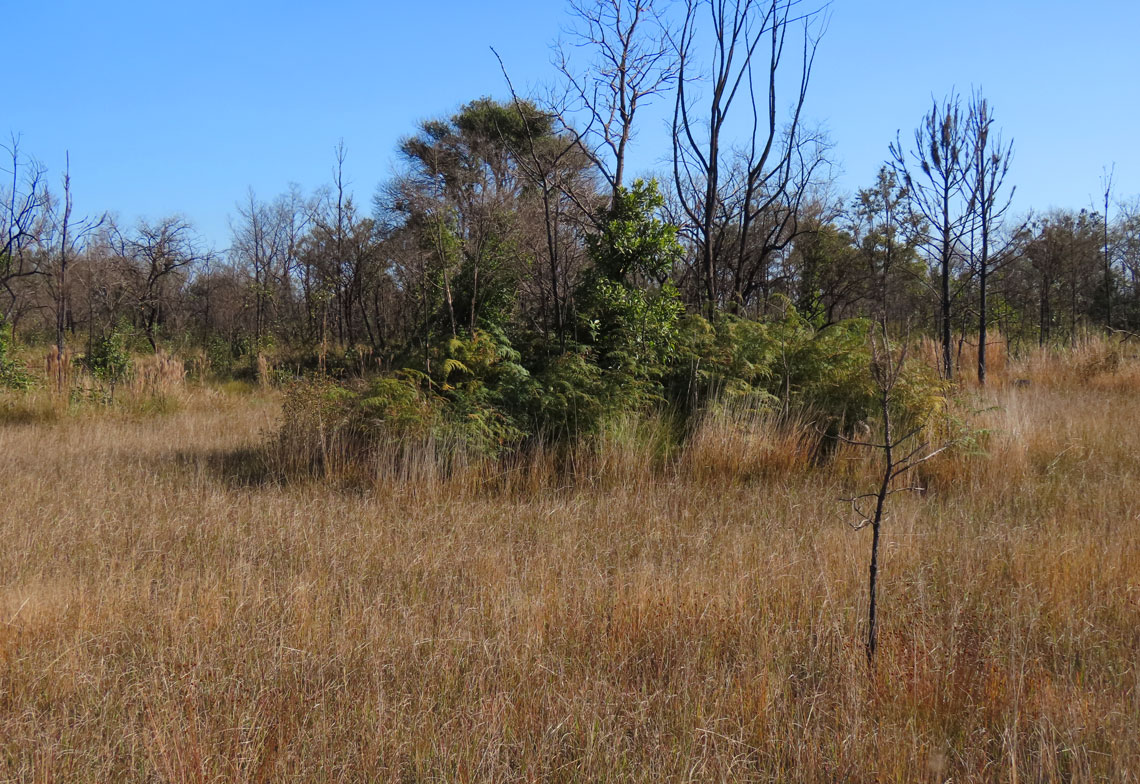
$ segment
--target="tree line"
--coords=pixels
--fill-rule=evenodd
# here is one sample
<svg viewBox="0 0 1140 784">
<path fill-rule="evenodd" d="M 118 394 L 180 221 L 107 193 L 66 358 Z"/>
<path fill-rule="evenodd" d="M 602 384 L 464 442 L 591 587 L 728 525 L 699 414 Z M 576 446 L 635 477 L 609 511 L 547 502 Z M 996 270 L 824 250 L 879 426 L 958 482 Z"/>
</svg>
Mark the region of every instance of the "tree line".
<svg viewBox="0 0 1140 784">
<path fill-rule="evenodd" d="M 249 192 L 235 208 L 230 248 L 215 252 L 180 215 L 126 225 L 105 216 L 75 216 L 69 172 L 55 181 L 14 136 L 4 151 L 6 181 L 0 193 L 0 307 L 5 322 L 23 338 L 86 354 L 110 333 L 128 333 L 140 347 L 223 347 L 236 357 L 278 352 L 321 365 L 348 356 L 384 372 L 413 367 L 430 376 L 448 342 L 490 335 L 533 373 L 574 356 L 653 379 L 680 356 L 679 324 L 787 320 L 789 311 L 818 334 L 852 319 L 872 319 L 937 337 L 943 377 L 953 377 L 963 343 L 977 345 L 978 377 L 985 380 L 986 347 L 995 331 L 1013 347 L 1071 340 L 1089 326 L 1133 331 L 1140 325 L 1140 200 L 1120 203 L 1107 176 L 1102 206 L 1017 217 L 1011 213 L 1014 150 L 982 93 L 936 99 L 911 136 L 884 141 L 888 153 L 875 181 L 852 196 L 838 195 L 829 174 L 830 140 L 806 120 L 809 89 L 825 13 L 798 0 L 686 0 L 666 6 L 655 0 L 570 0 L 573 31 L 555 58 L 562 89 L 543 97 L 517 95 L 507 72 L 502 98 L 477 97 L 452 114 L 421 123 L 398 144 L 399 170 L 362 204 L 344 183 L 345 147 L 336 147 L 330 183 L 308 194 L 296 187 L 268 200 Z M 670 110 L 672 131 L 665 169 L 654 180 L 629 181 L 627 154 L 653 101 Z"/>
</svg>

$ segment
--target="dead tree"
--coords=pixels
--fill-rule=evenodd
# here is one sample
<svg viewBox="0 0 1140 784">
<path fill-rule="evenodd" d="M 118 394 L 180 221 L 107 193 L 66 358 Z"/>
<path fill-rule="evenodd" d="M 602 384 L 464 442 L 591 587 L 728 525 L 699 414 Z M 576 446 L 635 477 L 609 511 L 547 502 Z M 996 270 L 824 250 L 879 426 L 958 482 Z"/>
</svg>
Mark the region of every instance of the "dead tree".
<svg viewBox="0 0 1140 784">
<path fill-rule="evenodd" d="M 70 308 L 70 283 L 68 277 L 69 268 L 73 259 L 80 254 L 87 241 L 103 224 L 106 219 L 105 215 L 93 219 L 85 217 L 76 221 L 72 219 L 73 204 L 70 171 L 70 157 L 67 153 L 63 182 L 63 194 L 62 215 L 53 215 L 53 228 L 57 236 L 57 261 L 54 278 L 54 295 L 56 330 L 56 350 L 62 362 L 65 355 L 65 336 Z"/>
<path fill-rule="evenodd" d="M 822 158 L 824 146 L 817 134 L 804 134 L 802 113 L 824 18 L 821 7 L 810 7 L 800 0 L 686 0 L 682 26 L 677 39 L 678 69 L 673 124 L 673 172 L 678 199 L 696 240 L 702 298 L 710 318 L 718 305 L 717 278 L 721 258 L 736 250 L 735 268 L 750 253 L 752 268 L 760 269 L 758 286 L 764 290 L 767 259 L 777 248 L 748 236 L 775 207 L 779 214 L 777 231 L 760 232 L 786 245 L 803 194 Z M 786 68 L 786 48 L 790 44 L 798 49 L 799 78 L 792 94 L 790 115 L 781 116 L 780 73 Z M 706 26 L 712 38 L 712 52 L 706 69 L 698 61 L 698 36 Z M 707 93 L 702 100 L 693 95 L 703 70 L 708 73 Z M 726 135 L 739 128 L 746 138 L 736 143 Z M 742 296 L 740 274 L 733 284 L 734 296 Z M 799 28 L 800 37 L 788 33 Z"/>
<path fill-rule="evenodd" d="M 1103 236 L 1103 259 L 1104 277 L 1103 281 L 1104 289 L 1106 324 L 1109 329 L 1113 327 L 1112 308 L 1112 296 L 1114 288 L 1112 278 L 1112 262 L 1109 238 L 1109 218 L 1110 202 L 1113 184 L 1115 165 L 1110 169 L 1105 169 L 1102 175 L 1101 182 L 1103 187 L 1104 211 L 1102 218 Z"/>
<path fill-rule="evenodd" d="M 841 441 L 879 451 L 882 457 L 880 481 L 877 491 L 841 499 L 850 504 L 857 518 L 851 525 L 854 530 L 873 529 L 869 569 L 868 596 L 868 622 L 865 649 L 868 666 L 873 667 L 877 644 L 878 617 L 877 596 L 881 534 L 888 498 L 896 493 L 918 490 L 915 486 L 895 486 L 895 480 L 907 474 L 918 465 L 929 460 L 949 447 L 949 442 L 931 450 L 929 443 L 918 439 L 926 424 L 913 427 L 899 437 L 895 430 L 895 393 L 906 363 L 908 347 L 907 343 L 896 349 L 892 347 L 884 321 L 879 323 L 879 333 L 871 332 L 871 375 L 878 393 L 879 412 L 882 419 L 882 441 L 858 441 L 839 436 Z"/>
<path fill-rule="evenodd" d="M 557 65 L 566 80 L 573 109 L 586 112 L 588 122 L 576 140 L 609 185 L 615 199 L 624 183 L 627 149 L 634 136 L 635 119 L 639 108 L 668 89 L 676 76 L 677 62 L 669 42 L 671 31 L 656 0 L 571 0 L 570 9 L 578 24 L 570 31 L 570 40 L 557 46 Z M 593 56 L 589 66 L 579 72 L 571 52 L 574 48 L 588 52 Z M 569 130 L 574 125 L 563 118 L 563 123 Z"/>
<path fill-rule="evenodd" d="M 971 101 L 968 123 L 968 134 L 972 149 L 972 194 L 971 203 L 981 248 L 974 249 L 971 242 L 971 255 L 974 259 L 979 288 L 978 341 L 977 370 L 979 384 L 985 385 L 988 320 L 988 286 L 993 260 L 993 240 L 1010 206 L 1015 189 L 1004 190 L 1005 179 L 1012 159 L 1013 150 L 1012 141 L 1004 146 L 1000 134 L 992 128 L 993 122 L 992 111 L 984 97 L 978 92 Z M 1009 248 L 1009 243 L 997 256 L 1004 256 Z"/>
<path fill-rule="evenodd" d="M 179 216 L 172 216 L 156 222 L 141 221 L 130 236 L 124 236 L 112 225 L 110 239 L 114 251 L 125 264 L 134 280 L 135 304 L 140 315 L 145 335 L 152 349 L 157 351 L 158 329 L 174 307 L 174 302 L 189 271 L 213 257 L 213 252 L 202 246 L 191 225 Z"/>
<path fill-rule="evenodd" d="M 942 353 L 942 372 L 947 380 L 953 377 L 951 304 L 951 283 L 954 263 L 962 240 L 969 228 L 971 189 L 969 181 L 969 165 L 966 134 L 967 118 L 962 115 L 961 100 L 953 93 L 940 104 L 936 100 L 914 135 L 914 149 L 908 155 L 899 139 L 890 145 L 892 165 L 907 187 L 911 209 L 921 214 L 929 231 L 924 232 L 923 243 L 932 259 L 936 261 L 940 278 L 940 334 Z"/>
<path fill-rule="evenodd" d="M 50 203 L 45 182 L 46 169 L 36 160 L 24 158 L 20 150 L 20 138 L 13 135 L 9 145 L 0 145 L 11 165 L 11 170 L 1 170 L 11 178 L 0 195 L 3 202 L 0 206 L 0 285 L 9 296 L 2 313 L 4 320 L 11 321 L 17 304 L 17 294 L 13 287 L 20 279 L 36 276 L 42 271 L 40 264 L 42 254 L 36 252 L 47 230 L 47 209 Z"/>
</svg>

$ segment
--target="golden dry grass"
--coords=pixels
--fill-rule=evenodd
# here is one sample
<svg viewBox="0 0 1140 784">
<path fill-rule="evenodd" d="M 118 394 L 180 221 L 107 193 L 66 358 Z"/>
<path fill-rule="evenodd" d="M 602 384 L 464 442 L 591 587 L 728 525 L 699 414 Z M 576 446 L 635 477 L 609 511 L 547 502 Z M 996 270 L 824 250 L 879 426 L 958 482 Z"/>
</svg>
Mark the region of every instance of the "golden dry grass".
<svg viewBox="0 0 1140 784">
<path fill-rule="evenodd" d="M 755 422 L 748 431 L 710 428 L 671 469 L 628 454 L 601 465 L 621 480 L 564 486 L 539 461 L 524 482 L 426 481 L 382 484 L 372 493 L 338 491 L 319 482 L 263 484 L 246 464 L 278 414 L 273 396 L 195 392 L 172 415 L 151 417 L 91 416 L 0 427 L 0 474 L 5 478 L 0 559 L 0 780 L 51 782 L 490 781 L 793 781 L 828 782 L 1137 781 L 1140 776 L 1140 381 L 1043 382 L 999 384 L 987 396 L 969 392 L 988 455 L 960 452 L 923 466 L 924 495 L 895 496 L 885 531 L 878 671 L 869 677 L 861 649 L 868 533 L 849 530 L 840 497 L 871 477 L 863 458 L 844 449 L 833 464 L 812 469 L 797 434 Z"/>
</svg>

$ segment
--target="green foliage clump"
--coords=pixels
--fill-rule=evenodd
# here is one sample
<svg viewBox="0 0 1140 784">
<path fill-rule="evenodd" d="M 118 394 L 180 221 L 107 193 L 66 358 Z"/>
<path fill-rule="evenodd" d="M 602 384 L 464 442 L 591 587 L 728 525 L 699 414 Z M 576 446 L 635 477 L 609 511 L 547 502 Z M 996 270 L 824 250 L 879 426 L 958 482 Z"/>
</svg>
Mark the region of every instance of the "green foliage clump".
<svg viewBox="0 0 1140 784">
<path fill-rule="evenodd" d="M 871 417 L 875 410 L 876 390 L 869 373 L 870 353 L 868 338 L 869 323 L 863 320 L 853 320 L 837 323 L 818 331 L 793 308 L 789 308 L 786 317 L 770 325 L 775 358 L 774 377 L 769 390 L 783 399 L 786 406 L 811 411 L 829 420 L 849 423 Z"/>
<path fill-rule="evenodd" d="M 85 360 L 88 368 L 94 377 L 108 384 L 113 388 L 118 384 L 127 379 L 132 369 L 132 362 L 128 342 L 128 334 L 123 330 L 116 328 L 103 335 L 94 342 L 92 350 Z"/>
<path fill-rule="evenodd" d="M 206 343 L 205 350 L 206 362 L 210 372 L 216 379 L 231 379 L 236 375 L 238 370 L 250 364 L 246 359 L 256 354 L 253 350 L 253 341 L 244 335 L 230 340 L 214 334 Z"/>
<path fill-rule="evenodd" d="M 567 441 L 597 432 L 611 413 L 629 403 L 620 396 L 609 395 L 602 370 L 593 360 L 587 347 L 570 346 L 568 350 L 558 355 L 544 367 L 537 377 L 532 396 L 527 401 L 529 417 L 535 431 L 554 441 Z"/>
<path fill-rule="evenodd" d="M 0 318 L 0 386 L 10 389 L 26 390 L 32 385 L 32 379 L 23 365 L 11 356 L 13 345 L 13 337 L 11 325 Z"/>
<path fill-rule="evenodd" d="M 285 389 L 284 422 L 278 444 L 289 465 L 306 469 L 322 466 L 327 469 L 338 462 L 365 465 L 385 453 L 398 454 L 407 444 L 428 444 L 443 464 L 459 456 L 478 458 L 497 455 L 516 445 L 526 434 L 512 415 L 508 395 L 529 377 L 503 338 L 479 331 L 469 338 L 453 338 L 432 349 L 428 372 L 408 368 L 393 374 L 342 382 L 323 374 L 295 381 Z"/>
<path fill-rule="evenodd" d="M 678 324 L 684 309 L 678 292 L 668 276 L 683 254 L 676 228 L 655 215 L 664 206 L 655 181 L 636 181 L 630 189 L 622 189 L 602 216 L 601 230 L 586 241 L 592 265 L 585 273 L 576 295 L 587 332 L 592 355 L 602 374 L 601 380 L 606 394 L 623 397 L 633 408 L 660 397 L 660 383 L 675 353 Z"/>
<path fill-rule="evenodd" d="M 397 438 L 421 437 L 430 433 L 438 417 L 437 407 L 432 399 L 423 393 L 414 374 L 405 373 L 398 376 L 374 378 L 361 389 L 354 391 L 339 386 L 333 388 L 336 393 L 328 397 L 330 403 L 341 404 L 347 409 L 355 409 L 355 423 L 363 427 L 366 432 L 383 432 Z M 346 422 L 353 420 L 346 417 Z"/>
<path fill-rule="evenodd" d="M 927 430 L 928 440 L 954 440 L 967 429 L 964 421 L 956 423 L 947 419 L 948 401 L 946 385 L 932 366 L 919 361 L 908 361 L 892 394 L 892 417 L 902 432 L 921 428 Z"/>
<path fill-rule="evenodd" d="M 878 400 L 871 370 L 868 321 L 839 321 L 821 328 L 786 300 L 774 302 L 783 314 L 766 322 L 722 313 L 713 321 L 686 314 L 670 275 L 683 253 L 675 228 L 658 217 L 663 201 L 654 182 L 637 181 L 599 215 L 599 230 L 586 240 L 590 261 L 574 293 L 582 340 L 561 339 L 558 345 L 536 343 L 525 360 L 506 334 L 517 298 L 505 270 L 514 247 L 497 239 L 488 243 L 481 258 L 479 300 L 464 273 L 468 259 L 455 258 L 459 273 L 449 279 L 456 309 L 413 360 L 418 367 L 355 382 L 333 381 L 324 376 L 295 385 L 287 395 L 286 425 L 326 461 L 329 450 L 369 456 L 402 443 L 432 443 L 433 454 L 502 455 L 535 438 L 557 443 L 642 433 L 639 422 L 668 423 L 649 430 L 655 440 L 684 438 L 686 420 L 719 405 L 806 414 L 832 434 L 876 418 Z M 902 378 L 896 392 L 899 422 L 923 422 L 937 410 L 942 390 L 937 378 L 917 365 Z M 437 228 L 438 251 L 448 260 L 461 255 L 457 237 L 441 223 Z M 466 325 L 455 316 L 468 312 Z M 668 451 L 668 445 L 658 445 L 653 452 Z"/>
<path fill-rule="evenodd" d="M 670 397 L 691 413 L 698 406 L 714 400 L 763 408 L 775 403 L 775 398 L 767 391 L 773 376 L 774 355 L 768 327 L 763 323 L 723 313 L 714 324 L 700 315 L 690 314 L 680 324 L 677 345 L 668 381 Z"/>
<path fill-rule="evenodd" d="M 518 404 L 532 394 L 529 372 L 519 364 L 520 357 L 500 331 L 476 331 L 469 337 L 453 337 L 436 348 L 431 374 L 427 377 L 438 400 L 442 416 L 436 426 L 436 435 L 455 440 L 482 454 L 496 454 L 519 442 L 527 434 L 518 417 Z"/>
<path fill-rule="evenodd" d="M 702 400 L 705 405 L 731 403 L 737 410 L 742 404 L 749 407 L 804 412 L 819 420 L 822 428 L 834 431 L 878 416 L 879 397 L 870 370 L 869 321 L 848 319 L 819 329 L 788 303 L 781 318 L 764 322 L 723 314 L 714 325 L 697 315 L 687 317 L 681 327 L 677 353 L 669 381 L 671 397 L 690 410 Z M 930 422 L 941 408 L 945 389 L 933 370 L 917 361 L 908 363 L 895 392 L 898 420 L 905 424 Z"/>
<path fill-rule="evenodd" d="M 517 296 L 519 281 L 512 259 L 520 253 L 514 243 L 495 234 L 485 238 L 474 255 L 464 259 L 453 282 L 456 316 L 462 323 L 464 314 L 468 314 L 468 327 L 483 330 L 500 330 L 505 329 L 517 306 Z"/>
</svg>

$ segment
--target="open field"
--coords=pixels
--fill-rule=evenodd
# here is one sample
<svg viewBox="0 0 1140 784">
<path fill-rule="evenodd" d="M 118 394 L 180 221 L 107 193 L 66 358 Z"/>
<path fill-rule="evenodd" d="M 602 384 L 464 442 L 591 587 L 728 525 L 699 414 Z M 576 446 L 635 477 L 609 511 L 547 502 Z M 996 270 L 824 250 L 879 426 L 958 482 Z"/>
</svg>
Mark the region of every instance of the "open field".
<svg viewBox="0 0 1140 784">
<path fill-rule="evenodd" d="M 760 434 L 707 433 L 677 468 L 652 470 L 636 455 L 617 456 L 598 480 L 574 486 L 540 475 L 498 494 L 473 481 L 417 482 L 354 493 L 315 482 L 252 484 L 235 467 L 275 424 L 279 401 L 271 395 L 192 390 L 174 414 L 84 416 L 0 427 L 0 532 L 0 780 L 47 782 L 494 781 L 1014 781 L 1139 781 L 1140 758 L 1140 373 L 1130 365 L 1083 380 L 1037 367 L 1031 386 L 1004 385 L 972 402 L 988 454 L 956 454 L 931 463 L 919 479 L 927 492 L 895 496 L 885 532 L 879 665 L 869 677 L 861 648 L 869 531 L 853 532 L 840 496 L 871 481 L 871 468 L 849 453 L 820 468 L 757 451 Z"/>
</svg>

